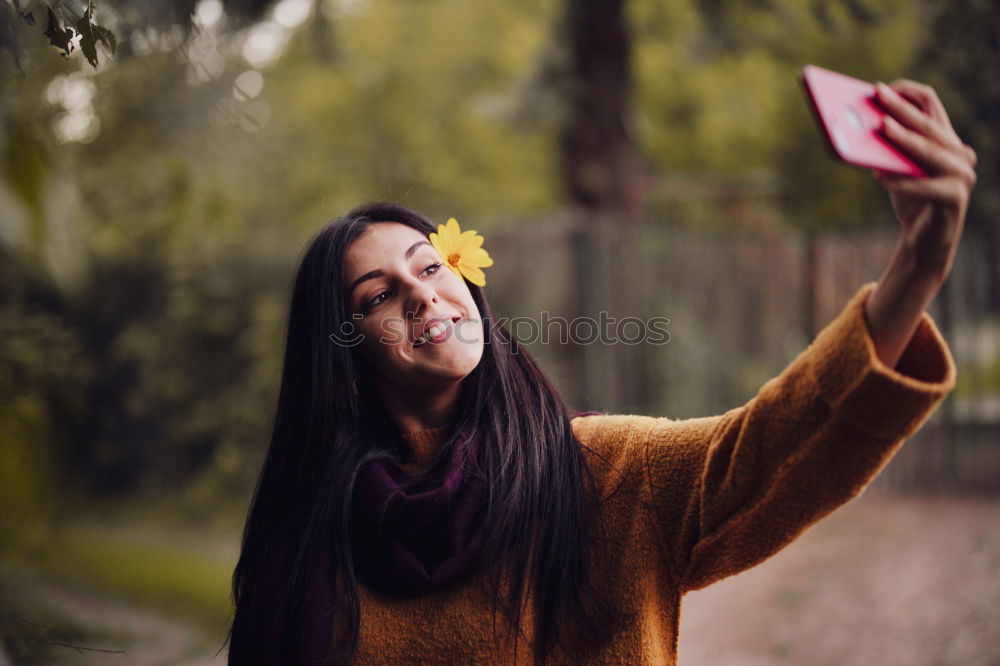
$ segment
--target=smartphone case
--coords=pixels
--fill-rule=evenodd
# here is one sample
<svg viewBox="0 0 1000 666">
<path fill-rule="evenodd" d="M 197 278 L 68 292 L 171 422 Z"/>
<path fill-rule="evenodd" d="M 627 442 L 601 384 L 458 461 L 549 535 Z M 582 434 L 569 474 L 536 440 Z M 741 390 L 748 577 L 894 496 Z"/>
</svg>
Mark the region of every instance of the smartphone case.
<svg viewBox="0 0 1000 666">
<path fill-rule="evenodd" d="M 880 135 L 883 116 L 887 115 L 876 100 L 874 84 L 813 65 L 807 65 L 802 69 L 801 80 L 811 107 L 829 147 L 836 157 L 847 163 L 861 167 L 917 177 L 925 176 L 926 172 Z"/>
</svg>

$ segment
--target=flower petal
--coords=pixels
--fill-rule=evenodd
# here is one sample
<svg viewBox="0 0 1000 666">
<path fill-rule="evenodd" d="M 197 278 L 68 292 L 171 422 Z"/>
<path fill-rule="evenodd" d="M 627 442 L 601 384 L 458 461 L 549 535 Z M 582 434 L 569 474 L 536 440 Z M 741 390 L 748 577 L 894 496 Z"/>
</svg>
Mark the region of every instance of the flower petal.
<svg viewBox="0 0 1000 666">
<path fill-rule="evenodd" d="M 482 267 L 490 267 L 494 262 L 486 251 L 480 248 L 470 253 L 464 254 L 462 255 L 461 262 L 471 266 Z"/>
<path fill-rule="evenodd" d="M 477 267 L 468 265 L 464 261 L 460 261 L 459 266 L 465 278 L 474 284 L 481 287 L 485 285 L 485 274 Z"/>
<path fill-rule="evenodd" d="M 442 248 L 445 252 L 449 251 L 453 244 L 451 234 L 447 227 L 444 225 L 439 225 L 438 228 L 437 235 Z"/>
<path fill-rule="evenodd" d="M 455 243 L 458 247 L 458 251 L 463 253 L 469 251 L 469 246 L 473 239 L 476 235 L 476 231 L 463 231 L 461 236 L 455 239 Z"/>
<path fill-rule="evenodd" d="M 432 245 L 442 260 L 446 262 L 447 258 L 447 252 L 445 247 L 439 234 L 433 232 L 429 234 L 429 239 Z"/>
<path fill-rule="evenodd" d="M 483 237 L 479 235 L 473 230 L 463 232 L 459 242 L 459 252 L 465 254 L 474 251 L 482 245 L 483 241 Z"/>
</svg>

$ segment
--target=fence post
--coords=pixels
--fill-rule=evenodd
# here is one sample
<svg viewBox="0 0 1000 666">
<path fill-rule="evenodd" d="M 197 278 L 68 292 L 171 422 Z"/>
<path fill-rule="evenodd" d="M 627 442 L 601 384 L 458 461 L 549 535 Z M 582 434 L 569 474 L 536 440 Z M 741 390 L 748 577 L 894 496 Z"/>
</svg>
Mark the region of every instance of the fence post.
<svg viewBox="0 0 1000 666">
<path fill-rule="evenodd" d="M 581 212 L 576 217 L 573 250 L 577 292 L 578 316 L 589 320 L 589 326 L 570 326 L 571 337 L 577 340 L 580 351 L 582 388 L 581 395 L 582 409 L 615 410 L 618 406 L 616 399 L 617 390 L 616 371 L 613 361 L 613 347 L 603 344 L 597 328 L 600 310 L 611 302 L 612 263 L 608 221 L 595 219 L 593 214 Z"/>
<path fill-rule="evenodd" d="M 953 395 L 946 398 L 941 406 L 941 413 L 944 454 L 943 459 L 942 480 L 945 486 L 952 489 L 956 488 L 959 484 L 957 464 L 957 449 L 955 419 L 955 404 Z M 952 286 L 956 281 L 950 277 L 945 280 L 937 296 L 941 327 L 945 339 L 951 341 L 950 344 L 955 344 L 955 334 Z"/>
</svg>

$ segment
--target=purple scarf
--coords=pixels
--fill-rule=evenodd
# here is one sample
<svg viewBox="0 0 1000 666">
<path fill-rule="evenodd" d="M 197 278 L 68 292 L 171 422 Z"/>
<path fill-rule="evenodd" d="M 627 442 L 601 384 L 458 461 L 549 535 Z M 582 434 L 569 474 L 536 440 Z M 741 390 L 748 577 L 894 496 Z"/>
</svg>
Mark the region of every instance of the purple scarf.
<svg viewBox="0 0 1000 666">
<path fill-rule="evenodd" d="M 353 537 L 354 559 L 359 578 L 369 587 L 387 595 L 409 597 L 423 595 L 462 579 L 473 572 L 484 543 L 486 530 L 484 524 L 486 485 L 482 480 L 466 475 L 467 465 L 479 445 L 478 437 L 463 429 L 456 441 L 443 474 L 433 476 L 407 490 L 400 487 L 411 478 L 389 459 L 376 460 L 361 471 L 355 485 L 353 515 Z M 597 411 L 574 412 L 571 417 L 604 414 Z M 378 520 L 384 505 L 386 514 Z"/>
<path fill-rule="evenodd" d="M 457 438 L 443 472 L 405 490 L 400 486 L 411 478 L 389 459 L 379 459 L 362 469 L 355 484 L 352 535 L 355 564 L 360 580 L 373 589 L 392 596 L 416 596 L 434 591 L 472 574 L 485 539 L 485 482 L 466 474 L 468 463 L 480 442 L 464 430 Z M 288 566 L 289 542 L 278 542 L 247 608 L 242 611 L 249 619 L 234 633 L 229 663 L 256 663 L 276 665 L 285 663 L 280 652 L 280 619 L 272 604 L 273 591 L 268 587 L 282 578 L 282 569 Z M 333 622 L 330 572 L 327 563 L 328 543 L 322 542 L 310 554 L 302 633 L 300 637 L 300 663 L 321 663 L 329 647 Z M 603 412 L 575 412 L 572 417 L 599 414 Z M 386 512 L 380 524 L 379 515 L 386 501 Z"/>
<path fill-rule="evenodd" d="M 359 578 L 369 587 L 387 595 L 409 597 L 425 594 L 460 580 L 472 573 L 486 536 L 484 520 L 486 487 L 482 480 L 467 474 L 467 465 L 478 445 L 478 438 L 463 430 L 454 445 L 443 473 L 439 473 L 407 489 L 400 487 L 411 479 L 409 475 L 389 459 L 378 459 L 361 470 L 355 485 L 353 515 L 353 536 L 354 558 Z"/>
</svg>

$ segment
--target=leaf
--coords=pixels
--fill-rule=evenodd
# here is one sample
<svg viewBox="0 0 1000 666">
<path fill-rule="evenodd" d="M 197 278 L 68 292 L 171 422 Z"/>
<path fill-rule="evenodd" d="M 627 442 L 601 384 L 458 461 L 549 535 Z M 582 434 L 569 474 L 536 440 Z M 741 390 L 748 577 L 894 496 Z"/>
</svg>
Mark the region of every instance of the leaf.
<svg viewBox="0 0 1000 666">
<path fill-rule="evenodd" d="M 28 25 L 35 25 L 35 20 L 32 12 L 25 12 L 22 7 L 20 0 L 13 0 L 14 8 L 24 22 Z"/>
<path fill-rule="evenodd" d="M 6 3 L 0 7 L 0 49 L 6 49 L 10 51 L 17 69 L 22 75 L 25 73 L 22 67 L 20 56 L 21 50 L 18 41 L 18 36 L 14 26 L 15 21 L 13 11 Z"/>
<path fill-rule="evenodd" d="M 98 63 L 95 38 L 91 19 L 94 8 L 92 0 L 88 5 L 87 9 L 76 25 L 77 30 L 81 35 L 80 47 L 88 61 L 96 70 Z"/>
<path fill-rule="evenodd" d="M 94 23 L 92 26 L 96 40 L 104 45 L 110 52 L 113 56 L 115 54 L 117 46 L 117 42 L 115 34 L 109 29 Z"/>
<path fill-rule="evenodd" d="M 44 34 L 49 40 L 52 45 L 62 50 L 64 57 L 67 57 L 73 49 L 72 40 L 75 34 L 72 28 L 64 28 L 56 16 L 51 7 L 47 7 L 48 19 L 48 24 Z"/>
</svg>

